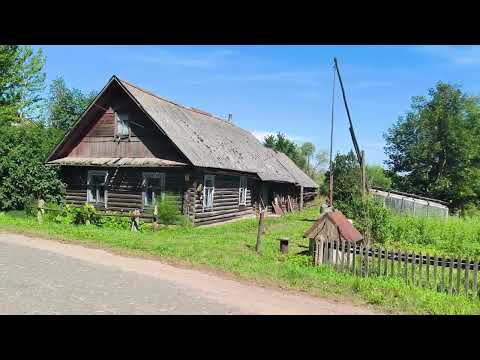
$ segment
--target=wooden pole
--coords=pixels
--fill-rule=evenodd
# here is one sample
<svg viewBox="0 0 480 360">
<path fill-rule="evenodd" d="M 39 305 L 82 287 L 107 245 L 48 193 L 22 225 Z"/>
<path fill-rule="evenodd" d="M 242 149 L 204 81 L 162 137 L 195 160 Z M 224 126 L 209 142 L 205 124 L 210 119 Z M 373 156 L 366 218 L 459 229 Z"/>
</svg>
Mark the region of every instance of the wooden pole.
<svg viewBox="0 0 480 360">
<path fill-rule="evenodd" d="M 365 160 L 365 154 L 363 149 L 361 152 L 361 177 L 362 195 L 362 199 L 365 203 L 366 199 L 366 172 L 365 165 L 366 167 Z"/>
<path fill-rule="evenodd" d="M 333 208 L 333 180 L 334 182 L 333 173 L 332 159 L 333 153 L 333 142 L 334 120 L 334 111 L 335 89 L 335 81 L 336 75 L 335 66 L 334 64 L 333 79 L 332 101 L 331 118 L 331 126 L 330 143 L 329 176 L 329 206 Z"/>
<path fill-rule="evenodd" d="M 300 188 L 300 210 L 302 210 L 304 205 L 303 197 L 304 189 L 302 185 Z"/>
<path fill-rule="evenodd" d="M 264 233 L 264 221 L 265 209 L 261 209 L 260 212 L 259 223 L 257 236 L 256 247 L 256 252 L 259 253 L 260 253 L 262 237 Z"/>
<path fill-rule="evenodd" d="M 42 224 L 43 222 L 43 216 L 45 212 L 44 205 L 45 205 L 45 201 L 42 199 L 38 199 L 37 210 L 37 219 L 39 224 Z"/>
<path fill-rule="evenodd" d="M 131 230 L 135 232 L 139 230 L 140 213 L 141 212 L 137 209 L 133 211 L 132 223 Z"/>
</svg>

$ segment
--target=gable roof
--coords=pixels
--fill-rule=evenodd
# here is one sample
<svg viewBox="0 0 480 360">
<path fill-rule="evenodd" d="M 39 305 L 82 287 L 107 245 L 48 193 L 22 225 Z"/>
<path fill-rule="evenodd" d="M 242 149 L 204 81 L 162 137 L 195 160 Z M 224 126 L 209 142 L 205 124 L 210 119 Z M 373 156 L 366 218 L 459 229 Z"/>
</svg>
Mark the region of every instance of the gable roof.
<svg viewBox="0 0 480 360">
<path fill-rule="evenodd" d="M 315 239 L 322 230 L 324 225 L 325 219 L 331 221 L 339 231 L 342 238 L 347 241 L 357 242 L 363 240 L 363 236 L 348 220 L 341 211 L 335 211 L 331 212 L 327 212 L 320 216 L 312 226 L 304 233 L 304 237 L 311 239 Z"/>
<path fill-rule="evenodd" d="M 227 121 L 197 109 L 184 106 L 158 96 L 126 81 L 113 76 L 109 83 L 116 81 L 148 116 L 154 121 L 162 132 L 168 137 L 193 165 L 197 167 L 214 168 L 253 173 L 257 174 L 262 181 L 272 181 L 292 183 L 307 187 L 318 187 L 318 185 L 301 170 L 285 155 L 267 148 L 249 132 Z"/>
</svg>

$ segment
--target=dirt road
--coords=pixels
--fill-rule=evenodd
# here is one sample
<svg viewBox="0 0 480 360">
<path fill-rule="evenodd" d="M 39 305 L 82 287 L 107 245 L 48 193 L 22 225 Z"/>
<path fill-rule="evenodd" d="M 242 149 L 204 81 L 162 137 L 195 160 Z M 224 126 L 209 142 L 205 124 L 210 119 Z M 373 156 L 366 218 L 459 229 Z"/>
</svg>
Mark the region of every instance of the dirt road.
<svg viewBox="0 0 480 360">
<path fill-rule="evenodd" d="M 200 271 L 175 267 L 158 261 L 117 255 L 103 250 L 88 248 L 82 246 L 0 232 L 0 314 L 375 314 L 371 308 L 327 300 L 292 292 L 270 289 L 242 283 Z"/>
</svg>

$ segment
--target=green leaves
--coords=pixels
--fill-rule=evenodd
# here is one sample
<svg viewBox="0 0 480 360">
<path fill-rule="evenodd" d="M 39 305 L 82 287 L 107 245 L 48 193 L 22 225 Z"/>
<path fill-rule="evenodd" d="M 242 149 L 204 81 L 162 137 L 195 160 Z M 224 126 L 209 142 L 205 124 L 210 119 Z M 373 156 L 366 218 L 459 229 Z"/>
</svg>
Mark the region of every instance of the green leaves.
<svg viewBox="0 0 480 360">
<path fill-rule="evenodd" d="M 467 96 L 457 87 L 446 83 L 438 82 L 435 88 L 429 90 L 429 98 L 421 97 L 412 98 L 411 110 L 394 125 L 385 135 L 387 144 L 385 150 L 388 157 L 387 164 L 393 180 L 393 186 L 399 190 L 410 192 L 450 202 L 452 209 L 461 209 L 468 203 L 479 204 L 480 188 L 480 144 L 477 139 L 480 134 L 480 103 L 477 97 Z"/>
<path fill-rule="evenodd" d="M 56 130 L 33 125 L 27 126 L 14 126 L 5 124 L 0 126 L 0 209 L 4 210 L 11 209 L 23 209 L 30 200 L 41 197 L 48 201 L 60 201 L 63 190 L 63 185 L 57 176 L 57 171 L 44 165 L 45 158 L 58 140 L 61 134 Z"/>
<path fill-rule="evenodd" d="M 56 78 L 58 79 L 53 80 L 50 89 L 50 96 L 48 100 L 48 122 L 49 126 L 66 131 L 71 127 L 96 96 L 96 92 L 92 92 L 89 94 L 85 94 L 81 91 L 73 88 L 71 89 L 67 88 L 64 79 L 61 77 Z"/>
<path fill-rule="evenodd" d="M 35 54 L 30 46 L 8 45 L 0 45 L 0 123 L 20 122 L 24 118 L 38 119 L 40 115 L 41 98 L 40 93 L 44 86 L 45 74 L 42 70 L 45 63 L 45 59 L 40 49 Z"/>
</svg>

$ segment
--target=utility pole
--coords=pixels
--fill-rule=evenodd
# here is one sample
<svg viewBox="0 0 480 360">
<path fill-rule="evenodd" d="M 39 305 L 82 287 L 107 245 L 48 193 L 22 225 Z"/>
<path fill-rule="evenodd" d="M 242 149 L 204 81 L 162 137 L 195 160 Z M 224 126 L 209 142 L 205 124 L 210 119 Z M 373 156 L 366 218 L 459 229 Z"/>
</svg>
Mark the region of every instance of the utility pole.
<svg viewBox="0 0 480 360">
<path fill-rule="evenodd" d="M 329 206 L 333 208 L 333 183 L 334 179 L 333 174 L 333 164 L 332 160 L 333 152 L 333 141 L 334 119 L 334 110 L 335 90 L 336 74 L 335 69 L 335 65 L 334 63 L 333 80 L 332 100 L 331 119 L 330 150 L 329 173 L 330 174 L 329 179 Z"/>
</svg>

